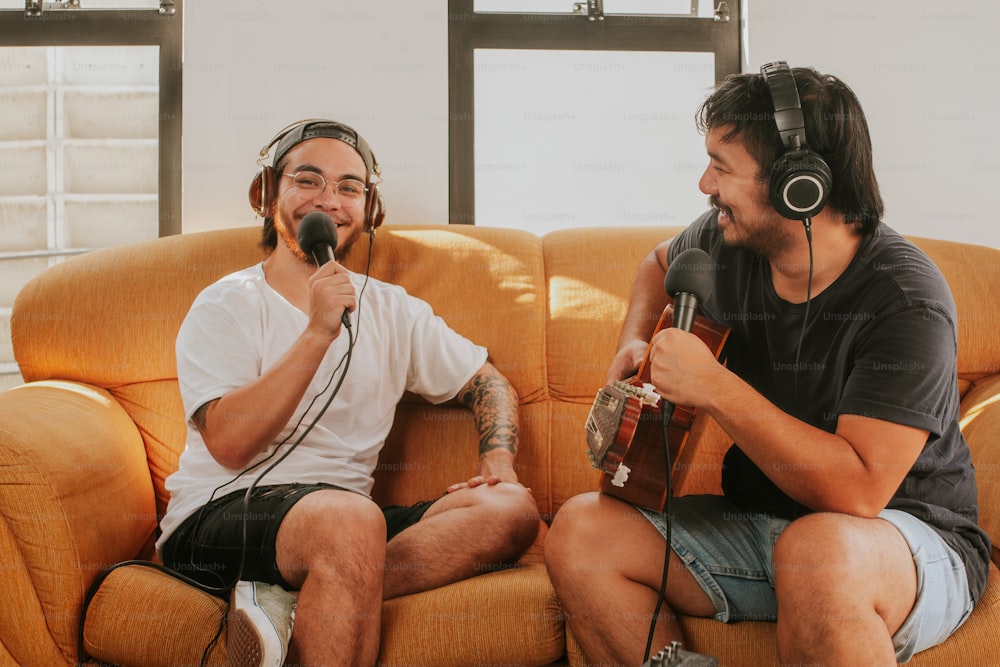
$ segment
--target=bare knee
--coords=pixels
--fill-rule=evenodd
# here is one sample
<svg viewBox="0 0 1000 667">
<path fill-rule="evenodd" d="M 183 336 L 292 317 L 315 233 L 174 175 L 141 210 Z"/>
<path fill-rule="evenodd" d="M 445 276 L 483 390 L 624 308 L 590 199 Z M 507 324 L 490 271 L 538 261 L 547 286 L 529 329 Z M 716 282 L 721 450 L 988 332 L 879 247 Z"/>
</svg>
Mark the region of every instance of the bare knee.
<svg viewBox="0 0 1000 667">
<path fill-rule="evenodd" d="M 519 484 L 500 483 L 493 485 L 483 485 L 451 493 L 434 503 L 424 516 L 428 521 L 446 517 L 450 524 L 467 533 L 470 538 L 479 537 L 466 543 L 477 559 L 491 563 L 511 562 L 517 559 L 535 540 L 539 528 L 540 518 L 536 503 L 530 491 Z"/>
<path fill-rule="evenodd" d="M 860 546 L 855 540 L 850 522 L 857 519 L 848 516 L 829 513 L 818 513 L 805 516 L 792 522 L 779 537 L 775 545 L 773 556 L 776 582 L 797 583 L 808 583 L 809 587 L 823 586 L 825 581 L 841 586 L 852 572 L 856 572 Z"/>
<path fill-rule="evenodd" d="M 540 516 L 534 497 L 528 489 L 518 484 L 502 483 L 481 490 L 486 492 L 479 494 L 477 499 L 495 520 L 494 528 L 506 536 L 505 541 L 509 546 L 501 556 L 502 559 L 515 559 L 534 542 L 539 528 Z"/>
<path fill-rule="evenodd" d="M 871 599 L 874 582 L 867 578 L 871 549 L 865 538 L 866 519 L 831 513 L 817 513 L 800 518 L 789 525 L 778 539 L 774 551 L 775 592 L 780 612 L 790 626 L 797 619 L 811 618 L 813 627 L 821 627 L 823 618 L 835 623 L 842 609 L 853 609 Z"/>
<path fill-rule="evenodd" d="M 545 558 L 551 564 L 561 562 L 567 554 L 573 554 L 577 552 L 580 545 L 592 544 L 591 534 L 594 528 L 598 493 L 587 493 L 572 497 L 563 504 L 553 519 L 545 544 Z"/>
<path fill-rule="evenodd" d="M 545 560 L 550 572 L 566 572 L 579 569 L 586 570 L 592 567 L 591 563 L 600 562 L 603 569 L 610 564 L 620 562 L 620 555 L 605 554 L 605 549 L 616 549 L 619 542 L 614 535 L 621 535 L 624 526 L 639 524 L 633 520 L 637 515 L 634 509 L 605 495 L 594 492 L 577 495 L 566 501 L 557 512 L 545 541 Z"/>
<path fill-rule="evenodd" d="M 347 491 L 330 490 L 311 493 L 305 496 L 291 508 L 280 525 L 276 540 L 277 565 L 289 584 L 300 586 L 308 574 L 336 570 L 350 572 L 359 579 L 381 571 L 384 556 L 386 531 L 384 517 L 379 507 L 367 497 Z"/>
</svg>

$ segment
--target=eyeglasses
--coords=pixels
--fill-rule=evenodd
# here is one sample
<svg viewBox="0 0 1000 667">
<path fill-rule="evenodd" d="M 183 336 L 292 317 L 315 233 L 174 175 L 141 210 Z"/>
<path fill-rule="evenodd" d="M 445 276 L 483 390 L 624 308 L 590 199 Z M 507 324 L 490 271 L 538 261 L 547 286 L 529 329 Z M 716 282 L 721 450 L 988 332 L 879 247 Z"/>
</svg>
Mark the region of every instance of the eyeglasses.
<svg viewBox="0 0 1000 667">
<path fill-rule="evenodd" d="M 336 195 L 347 201 L 357 201 L 363 198 L 368 189 L 362 181 L 350 178 L 339 181 L 327 181 L 320 173 L 312 171 L 301 171 L 290 174 L 282 174 L 292 179 L 295 185 L 306 194 L 312 197 L 317 197 L 326 190 L 327 185 L 332 185 Z"/>
</svg>

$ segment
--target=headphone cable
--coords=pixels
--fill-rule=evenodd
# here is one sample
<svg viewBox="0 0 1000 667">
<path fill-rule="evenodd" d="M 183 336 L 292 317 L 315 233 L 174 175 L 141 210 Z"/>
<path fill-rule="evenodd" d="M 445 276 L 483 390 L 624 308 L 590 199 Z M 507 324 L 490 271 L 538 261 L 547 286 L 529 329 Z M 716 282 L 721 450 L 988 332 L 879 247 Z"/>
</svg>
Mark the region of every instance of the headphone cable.
<svg viewBox="0 0 1000 667">
<path fill-rule="evenodd" d="M 798 380 L 801 348 L 803 344 L 811 303 L 814 263 L 811 223 L 811 218 L 806 217 L 803 222 L 807 240 L 809 253 L 809 268 L 807 288 L 807 296 L 799 338 L 796 348 L 796 354 L 794 366 L 793 383 L 794 396 L 798 396 Z"/>
</svg>

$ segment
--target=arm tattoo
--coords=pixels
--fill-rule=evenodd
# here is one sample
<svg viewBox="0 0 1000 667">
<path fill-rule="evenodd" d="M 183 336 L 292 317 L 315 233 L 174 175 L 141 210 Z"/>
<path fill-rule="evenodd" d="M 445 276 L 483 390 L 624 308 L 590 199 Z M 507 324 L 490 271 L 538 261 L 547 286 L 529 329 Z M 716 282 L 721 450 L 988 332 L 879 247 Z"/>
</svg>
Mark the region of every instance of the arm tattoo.
<svg viewBox="0 0 1000 667">
<path fill-rule="evenodd" d="M 210 405 L 219 399 L 215 399 L 208 402 L 199 407 L 192 416 L 191 421 L 200 433 L 204 436 L 207 426 L 207 412 Z"/>
<path fill-rule="evenodd" d="M 516 453 L 519 436 L 518 419 L 518 398 L 510 382 L 491 366 L 476 374 L 463 388 L 457 398 L 462 404 L 473 412 L 474 420 L 480 435 L 479 453 L 484 454 L 492 449 L 503 448 Z"/>
</svg>

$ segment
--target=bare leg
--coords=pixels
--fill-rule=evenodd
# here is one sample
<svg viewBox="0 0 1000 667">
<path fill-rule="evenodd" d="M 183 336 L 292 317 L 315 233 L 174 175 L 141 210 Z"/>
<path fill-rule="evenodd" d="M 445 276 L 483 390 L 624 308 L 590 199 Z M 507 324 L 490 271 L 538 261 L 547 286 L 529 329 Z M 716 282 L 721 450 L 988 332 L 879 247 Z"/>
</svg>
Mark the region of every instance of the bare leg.
<svg viewBox="0 0 1000 667">
<path fill-rule="evenodd" d="M 635 508 L 606 495 L 591 493 L 570 498 L 558 512 L 545 543 L 545 556 L 550 576 L 567 614 L 567 620 L 589 663 L 604 665 L 628 665 L 632 667 L 641 664 L 661 581 L 665 539 Z M 672 640 L 682 640 L 673 611 L 708 617 L 715 611 L 709 599 L 676 556 L 671 553 L 667 595 L 670 605 L 664 604 L 657 622 L 652 649 L 654 653 Z"/>
<path fill-rule="evenodd" d="M 891 637 L 910 613 L 916 597 L 916 573 L 909 546 L 895 527 L 882 519 L 868 519 L 838 514 L 823 513 L 806 516 L 792 523 L 782 534 L 775 548 L 774 561 L 778 606 L 778 634 L 779 652 L 782 663 L 841 665 L 896 665 Z"/>
<path fill-rule="evenodd" d="M 534 541 L 539 525 L 538 509 L 529 490 L 517 484 L 502 483 L 492 486 L 483 485 L 453 492 L 437 500 L 427 511 L 421 520 L 392 539 L 386 547 L 386 567 L 383 597 L 387 599 L 434 588 L 493 570 L 500 564 L 516 560 Z"/>
<path fill-rule="evenodd" d="M 308 494 L 294 505 L 281 524 L 276 538 L 277 564 L 284 579 L 299 590 L 295 624 L 290 650 L 292 663 L 306 665 L 374 665 L 378 655 L 385 542 L 385 525 L 381 510 L 369 499 L 347 491 L 325 490 Z"/>
</svg>

